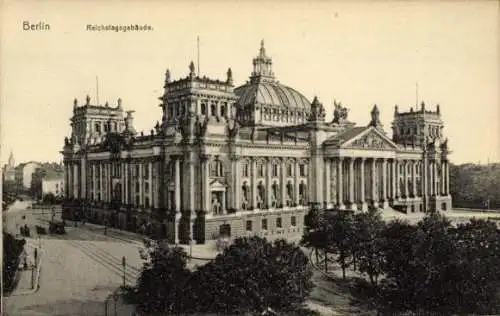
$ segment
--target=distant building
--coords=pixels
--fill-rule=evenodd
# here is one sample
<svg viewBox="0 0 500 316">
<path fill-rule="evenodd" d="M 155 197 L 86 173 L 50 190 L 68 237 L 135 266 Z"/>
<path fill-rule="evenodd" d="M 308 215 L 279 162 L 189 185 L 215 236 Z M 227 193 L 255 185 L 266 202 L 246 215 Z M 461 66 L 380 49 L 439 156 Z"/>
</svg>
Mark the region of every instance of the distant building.
<svg viewBox="0 0 500 316">
<path fill-rule="evenodd" d="M 32 176 L 31 187 L 31 195 L 36 198 L 41 199 L 47 194 L 50 193 L 57 197 L 62 197 L 64 194 L 64 174 L 62 168 L 62 166 L 54 163 L 44 163 L 39 166 L 35 171 Z"/>
<path fill-rule="evenodd" d="M 30 189 L 31 188 L 32 178 L 33 174 L 40 165 L 40 163 L 39 163 L 31 161 L 30 162 L 24 163 L 19 164 L 16 168 L 16 174 L 15 179 L 18 184 L 21 191 L 26 191 Z"/>
<path fill-rule="evenodd" d="M 51 193 L 56 197 L 63 197 L 64 195 L 64 175 L 62 174 L 57 176 L 52 177 L 48 177 L 45 179 L 43 179 L 41 184 L 42 190 L 42 197 L 46 195 L 47 194 Z"/>
<path fill-rule="evenodd" d="M 15 167 L 15 162 L 14 157 L 12 151 L 11 151 L 8 162 L 5 166 L 4 164 L 3 173 L 3 181 L 15 181 L 16 172 Z"/>
<path fill-rule="evenodd" d="M 249 235 L 272 236 L 303 234 L 304 216 L 310 208 L 333 208 L 363 212 L 370 206 L 383 210 L 406 208 L 409 212 L 447 210 L 452 206 L 449 188 L 448 142 L 443 135 L 443 124 L 439 107 L 434 111 L 426 109 L 424 103 L 404 113 L 395 108 L 392 140 L 383 129 L 377 104 L 372 107 L 370 121 L 358 126 L 348 120 L 348 109 L 335 101 L 332 107 L 334 119 L 330 122 L 325 121 L 325 108 L 317 98 L 310 101 L 296 90 L 281 84 L 276 78 L 262 41 L 259 53 L 253 60 L 253 73 L 245 84 L 235 88 L 231 68 L 223 81 L 199 76 L 192 61 L 187 76 L 173 81 L 169 70 L 165 74 L 164 93 L 160 98 L 163 115 L 149 135 L 137 134 L 133 126 L 132 110 L 125 117 L 120 99 L 114 107 L 91 104 L 89 96 L 83 106 L 74 101 L 71 123 L 72 133 L 70 138 L 66 138 L 63 150 L 68 207 L 76 217 L 83 212 L 95 218 L 106 219 L 111 225 L 133 230 L 144 225 L 160 227 L 162 234 L 171 241 L 186 243 L 191 239 L 201 243 L 220 235 L 243 236 Z"/>
</svg>

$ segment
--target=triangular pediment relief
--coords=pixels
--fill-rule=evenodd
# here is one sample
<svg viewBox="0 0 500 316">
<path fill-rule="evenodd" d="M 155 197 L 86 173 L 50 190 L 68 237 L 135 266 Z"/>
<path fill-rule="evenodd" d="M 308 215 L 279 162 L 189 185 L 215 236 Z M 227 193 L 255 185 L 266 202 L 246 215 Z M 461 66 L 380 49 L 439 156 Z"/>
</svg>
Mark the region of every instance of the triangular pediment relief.
<svg viewBox="0 0 500 316">
<path fill-rule="evenodd" d="M 221 191 L 226 189 L 226 185 L 218 179 L 216 179 L 211 182 L 210 183 L 210 189 L 213 190 L 217 191 Z"/>
<path fill-rule="evenodd" d="M 356 136 L 341 144 L 340 147 L 343 148 L 369 149 L 379 150 L 382 149 L 396 149 L 397 147 L 387 136 L 375 128 L 372 127 L 368 129 Z"/>
</svg>

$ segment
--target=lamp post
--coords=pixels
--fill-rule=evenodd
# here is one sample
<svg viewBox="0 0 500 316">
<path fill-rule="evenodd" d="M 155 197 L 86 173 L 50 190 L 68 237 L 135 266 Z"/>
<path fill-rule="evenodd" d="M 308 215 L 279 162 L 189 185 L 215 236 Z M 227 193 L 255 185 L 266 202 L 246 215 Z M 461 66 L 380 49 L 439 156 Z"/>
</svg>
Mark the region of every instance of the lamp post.
<svg viewBox="0 0 500 316">
<path fill-rule="evenodd" d="M 124 288 L 126 284 L 126 273 L 125 275 L 126 269 L 126 259 L 124 255 L 122 258 L 123 274 L 123 284 Z"/>
</svg>

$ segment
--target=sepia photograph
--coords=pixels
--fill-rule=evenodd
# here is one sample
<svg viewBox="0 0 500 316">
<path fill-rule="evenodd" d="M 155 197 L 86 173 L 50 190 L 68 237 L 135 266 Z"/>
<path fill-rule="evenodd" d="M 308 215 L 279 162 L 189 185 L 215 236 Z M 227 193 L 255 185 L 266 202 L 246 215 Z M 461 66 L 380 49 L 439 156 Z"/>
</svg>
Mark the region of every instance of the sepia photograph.
<svg viewBox="0 0 500 316">
<path fill-rule="evenodd" d="M 4 0 L 0 2 L 0 157 L 2 180 L 2 236 L 1 315 L 16 316 L 278 315 L 283 316 L 361 315 L 500 315 L 500 1 L 362 1 L 292 0 L 224 1 L 218 0 L 118 1 Z"/>
</svg>

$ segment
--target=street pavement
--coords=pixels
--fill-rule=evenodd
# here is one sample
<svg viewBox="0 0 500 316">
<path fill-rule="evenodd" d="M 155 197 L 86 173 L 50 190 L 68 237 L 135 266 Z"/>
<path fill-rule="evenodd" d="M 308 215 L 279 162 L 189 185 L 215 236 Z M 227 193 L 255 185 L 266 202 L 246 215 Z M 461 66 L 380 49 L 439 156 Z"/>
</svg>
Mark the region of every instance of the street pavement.
<svg viewBox="0 0 500 316">
<path fill-rule="evenodd" d="M 19 223 L 26 223 L 30 229 L 34 238 L 27 238 L 27 243 L 36 246 L 40 245 L 45 255 L 42 261 L 40 279 L 40 287 L 37 292 L 27 295 L 16 295 L 20 291 L 16 291 L 10 296 L 4 298 L 4 315 L 95 315 L 104 315 L 105 300 L 113 291 L 123 283 L 123 274 L 122 257 L 126 256 L 126 267 L 125 274 L 127 284 L 135 283 L 142 263 L 139 254 L 139 244 L 104 235 L 102 231 L 88 229 L 84 227 L 67 227 L 67 234 L 60 236 L 48 235 L 40 236 L 40 242 L 37 238 L 35 224 L 43 225 L 48 228 L 47 222 L 51 217 L 50 213 L 44 216 L 38 215 L 39 210 L 28 210 L 25 205 L 15 205 L 5 215 L 7 231 L 15 232 Z M 119 315 L 132 315 L 132 311 L 121 310 Z M 22 215 L 26 216 L 26 221 L 22 220 Z"/>
</svg>

